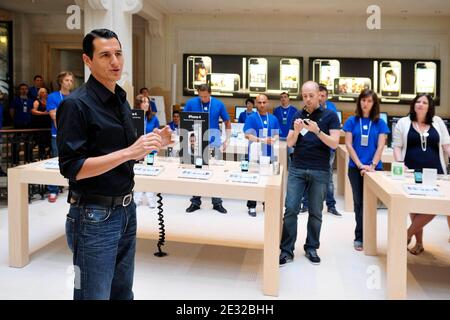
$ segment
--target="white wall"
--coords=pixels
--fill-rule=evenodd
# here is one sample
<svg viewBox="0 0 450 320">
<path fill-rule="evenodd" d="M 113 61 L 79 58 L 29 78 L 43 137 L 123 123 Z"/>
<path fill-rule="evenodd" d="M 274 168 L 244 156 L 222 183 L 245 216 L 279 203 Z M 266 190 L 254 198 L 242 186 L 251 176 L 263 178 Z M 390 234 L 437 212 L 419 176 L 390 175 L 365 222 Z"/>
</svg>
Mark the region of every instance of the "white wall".
<svg viewBox="0 0 450 320">
<path fill-rule="evenodd" d="M 437 109 L 437 113 L 444 116 L 450 116 L 450 19 L 435 17 L 418 17 L 405 19 L 397 17 L 382 17 L 382 30 L 371 31 L 366 28 L 366 16 L 353 17 L 343 16 L 317 17 L 295 16 L 209 16 L 200 15 L 173 15 L 165 17 L 164 38 L 150 38 L 151 50 L 146 57 L 149 62 L 145 81 L 149 87 L 160 86 L 167 91 L 171 88 L 171 64 L 176 63 L 178 67 L 177 92 L 177 102 L 185 102 L 189 97 L 182 96 L 182 54 L 187 53 L 281 55 L 304 56 L 304 79 L 308 79 L 308 60 L 310 56 L 390 58 L 399 58 L 441 59 L 441 106 Z M 394 114 L 405 114 L 409 107 L 405 105 L 383 105 L 381 110 Z M 339 103 L 338 107 L 346 111 L 354 110 L 354 104 Z M 224 103 L 230 106 L 243 102 L 236 99 L 223 98 Z"/>
</svg>

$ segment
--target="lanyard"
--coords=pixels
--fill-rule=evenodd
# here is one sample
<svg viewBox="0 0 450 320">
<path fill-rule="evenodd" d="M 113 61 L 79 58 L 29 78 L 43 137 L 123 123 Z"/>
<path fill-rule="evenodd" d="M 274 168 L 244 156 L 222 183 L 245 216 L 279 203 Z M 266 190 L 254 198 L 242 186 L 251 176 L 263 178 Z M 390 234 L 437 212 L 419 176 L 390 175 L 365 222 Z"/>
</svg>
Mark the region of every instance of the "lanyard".
<svg viewBox="0 0 450 320">
<path fill-rule="evenodd" d="M 287 112 L 286 110 L 282 110 L 282 114 L 283 120 L 286 120 L 287 122 L 287 118 L 288 119 L 291 112 L 291 108 L 289 107 L 292 105 L 289 105 L 287 109 Z"/>
<path fill-rule="evenodd" d="M 61 102 L 63 100 L 65 96 L 63 95 L 61 91 L 59 91 L 61 99 Z"/>
<path fill-rule="evenodd" d="M 363 133 L 362 121 L 361 118 L 359 119 L 360 125 L 361 135 L 365 135 Z M 369 136 L 372 123 L 372 122 L 370 119 L 368 131 L 367 134 L 367 136 Z"/>
<path fill-rule="evenodd" d="M 206 107 L 204 106 L 202 101 L 201 100 L 200 98 L 200 103 L 202 110 L 202 111 L 207 112 L 209 112 L 210 111 L 212 99 L 210 98 L 209 104 L 208 107 Z M 207 109 L 207 110 L 204 109 L 208 108 Z"/>
</svg>

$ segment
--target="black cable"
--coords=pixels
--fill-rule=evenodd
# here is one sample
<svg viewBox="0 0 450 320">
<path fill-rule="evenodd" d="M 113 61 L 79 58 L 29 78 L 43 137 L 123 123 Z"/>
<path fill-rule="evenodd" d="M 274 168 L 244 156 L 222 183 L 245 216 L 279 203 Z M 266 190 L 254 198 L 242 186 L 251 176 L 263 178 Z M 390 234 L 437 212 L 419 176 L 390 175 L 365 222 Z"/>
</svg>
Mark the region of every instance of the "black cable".
<svg viewBox="0 0 450 320">
<path fill-rule="evenodd" d="M 164 247 L 165 239 L 165 228 L 164 221 L 162 197 L 161 193 L 157 194 L 158 199 L 157 204 L 158 202 L 158 207 L 157 205 L 158 211 L 159 231 L 159 238 L 157 246 L 159 251 L 153 254 L 158 257 L 162 257 L 167 256 L 167 253 L 163 252 L 161 248 L 163 245 Z"/>
</svg>

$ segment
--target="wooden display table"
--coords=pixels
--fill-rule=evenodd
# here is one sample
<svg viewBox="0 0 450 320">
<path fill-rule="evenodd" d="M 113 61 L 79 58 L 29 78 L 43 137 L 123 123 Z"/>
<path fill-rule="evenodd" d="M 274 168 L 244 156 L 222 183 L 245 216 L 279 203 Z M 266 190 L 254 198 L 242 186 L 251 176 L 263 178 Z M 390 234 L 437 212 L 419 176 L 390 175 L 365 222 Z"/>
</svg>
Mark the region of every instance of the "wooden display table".
<svg viewBox="0 0 450 320">
<path fill-rule="evenodd" d="M 261 176 L 257 184 L 228 182 L 228 176 L 231 171 L 239 171 L 240 162 L 225 162 L 221 164 L 204 168 L 213 172 L 212 177 L 208 180 L 199 180 L 178 178 L 179 169 L 186 167 L 174 162 L 164 161 L 158 158 L 156 166 L 163 166 L 164 170 L 157 176 L 135 176 L 135 190 L 192 196 L 193 195 L 248 200 L 265 201 L 264 228 L 264 239 L 257 239 L 258 247 L 264 251 L 263 266 L 263 294 L 277 296 L 279 288 L 279 248 L 281 232 L 283 193 L 283 175 Z M 68 186 L 67 180 L 55 169 L 44 169 L 43 161 L 8 169 L 8 183 L 9 265 L 13 267 L 24 267 L 29 261 L 29 245 L 28 184 L 42 184 Z M 238 247 L 247 247 L 255 248 L 255 242 L 248 244 L 243 240 L 220 237 L 220 233 L 211 235 L 211 239 L 197 238 L 193 229 L 188 242 L 202 243 Z M 279 169 L 283 173 L 283 166 Z"/>
<path fill-rule="evenodd" d="M 379 199 L 388 207 L 387 258 L 387 299 L 405 299 L 407 295 L 407 219 L 408 213 L 436 214 L 443 215 L 450 215 L 450 181 L 446 180 L 438 180 L 437 184 L 443 196 L 418 196 L 408 195 L 403 188 L 403 184 L 415 184 L 412 175 L 404 180 L 395 180 L 390 178 L 390 173 L 386 172 L 371 172 L 364 175 L 363 226 L 364 233 L 363 235 L 364 251 L 366 255 L 377 255 L 377 199 Z"/>
<path fill-rule="evenodd" d="M 353 204 L 353 195 L 350 183 L 348 176 L 348 165 L 350 158 L 345 144 L 340 144 L 336 150 L 337 172 L 337 194 L 344 195 L 344 211 L 350 212 L 354 211 Z M 394 162 L 393 149 L 385 149 L 382 155 L 382 160 L 381 160 L 383 164 L 390 163 Z"/>
</svg>

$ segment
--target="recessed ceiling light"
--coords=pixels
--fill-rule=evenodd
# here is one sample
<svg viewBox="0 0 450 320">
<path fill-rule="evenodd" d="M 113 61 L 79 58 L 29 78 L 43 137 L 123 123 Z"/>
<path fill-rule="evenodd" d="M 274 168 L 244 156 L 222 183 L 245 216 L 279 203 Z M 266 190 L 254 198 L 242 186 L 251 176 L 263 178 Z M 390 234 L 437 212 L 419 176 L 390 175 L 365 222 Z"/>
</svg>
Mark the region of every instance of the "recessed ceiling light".
<svg viewBox="0 0 450 320">
<path fill-rule="evenodd" d="M 341 9 L 337 10 L 338 15 L 339 14 L 342 14 L 344 11 Z"/>
<path fill-rule="evenodd" d="M 280 9 L 274 9 L 273 12 L 275 13 L 279 13 L 280 11 Z"/>
<path fill-rule="evenodd" d="M 402 15 L 403 14 L 407 14 L 408 12 L 408 10 L 401 10 Z"/>
<path fill-rule="evenodd" d="M 435 10 L 434 13 L 436 14 L 440 14 L 443 12 L 440 10 Z"/>
</svg>

